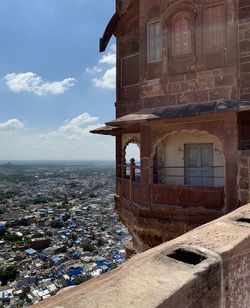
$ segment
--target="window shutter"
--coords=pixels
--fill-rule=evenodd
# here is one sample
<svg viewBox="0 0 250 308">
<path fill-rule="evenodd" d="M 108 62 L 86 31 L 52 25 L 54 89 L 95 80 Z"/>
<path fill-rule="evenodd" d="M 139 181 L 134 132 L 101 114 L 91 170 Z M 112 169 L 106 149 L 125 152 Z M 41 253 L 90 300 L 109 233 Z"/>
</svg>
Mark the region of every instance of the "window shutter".
<svg viewBox="0 0 250 308">
<path fill-rule="evenodd" d="M 224 43 L 225 37 L 224 39 L 225 29 L 225 18 L 224 5 L 215 5 L 217 6 L 207 7 L 205 10 L 205 44 L 206 48 L 211 49 L 219 49 L 224 47 Z"/>
<path fill-rule="evenodd" d="M 148 61 L 156 61 L 161 59 L 162 55 L 162 46 L 161 29 L 160 24 L 159 22 L 156 22 L 148 24 Z"/>
</svg>

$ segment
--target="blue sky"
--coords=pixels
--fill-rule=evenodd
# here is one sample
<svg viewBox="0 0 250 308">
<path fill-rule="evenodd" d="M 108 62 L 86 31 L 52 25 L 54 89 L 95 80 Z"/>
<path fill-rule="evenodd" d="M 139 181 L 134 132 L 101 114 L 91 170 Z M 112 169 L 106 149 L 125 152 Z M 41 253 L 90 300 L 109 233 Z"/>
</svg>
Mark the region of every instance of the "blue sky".
<svg viewBox="0 0 250 308">
<path fill-rule="evenodd" d="M 112 40 L 106 52 L 101 54 L 98 52 L 99 40 L 110 18 L 114 12 L 115 0 L 0 0 L 0 36 L 1 40 L 0 55 L 0 160 L 25 159 L 114 159 L 114 140 L 110 137 L 89 135 L 88 131 L 93 127 L 101 125 L 107 121 L 114 118 L 115 87 L 115 39 Z"/>
</svg>

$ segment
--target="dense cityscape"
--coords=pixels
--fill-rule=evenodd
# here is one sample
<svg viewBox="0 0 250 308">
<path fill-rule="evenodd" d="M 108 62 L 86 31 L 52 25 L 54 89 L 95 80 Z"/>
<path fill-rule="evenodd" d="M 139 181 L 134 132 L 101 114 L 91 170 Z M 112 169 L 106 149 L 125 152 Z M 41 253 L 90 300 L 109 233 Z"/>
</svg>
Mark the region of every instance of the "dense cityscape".
<svg viewBox="0 0 250 308">
<path fill-rule="evenodd" d="M 31 305 L 55 294 L 63 288 L 73 286 L 95 277 L 116 267 L 124 261 L 125 253 L 123 246 L 125 240 L 130 239 L 126 228 L 120 223 L 114 209 L 115 173 L 113 162 L 97 163 L 88 163 L 5 163 L 0 165 L 0 230 L 1 234 L 0 245 L 0 307 L 21 307 Z"/>
</svg>

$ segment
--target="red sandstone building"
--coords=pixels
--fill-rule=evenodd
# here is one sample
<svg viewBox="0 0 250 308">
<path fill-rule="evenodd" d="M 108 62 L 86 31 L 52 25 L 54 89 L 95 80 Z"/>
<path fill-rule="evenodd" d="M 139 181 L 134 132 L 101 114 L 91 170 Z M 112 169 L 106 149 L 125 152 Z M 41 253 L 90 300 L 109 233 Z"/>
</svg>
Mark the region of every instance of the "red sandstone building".
<svg viewBox="0 0 250 308">
<path fill-rule="evenodd" d="M 117 83 L 116 118 L 105 126 L 92 132 L 116 136 L 116 158 L 117 180 L 116 205 L 121 219 L 129 229 L 138 249 L 142 250 L 164 242 L 231 211 L 249 200 L 250 115 L 250 0 L 116 0 L 116 13 L 111 19 L 100 42 L 100 50 L 104 51 L 113 33 L 117 39 Z M 126 164 L 126 148 L 131 143 L 136 143 L 140 149 L 140 167 L 135 177 L 133 164 L 129 173 Z"/>
</svg>

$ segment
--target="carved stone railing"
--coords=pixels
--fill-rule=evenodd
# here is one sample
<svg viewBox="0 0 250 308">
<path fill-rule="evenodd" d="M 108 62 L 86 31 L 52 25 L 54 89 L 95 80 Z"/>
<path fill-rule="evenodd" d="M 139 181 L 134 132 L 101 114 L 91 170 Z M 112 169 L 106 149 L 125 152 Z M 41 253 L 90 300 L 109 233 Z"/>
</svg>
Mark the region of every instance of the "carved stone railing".
<svg viewBox="0 0 250 308">
<path fill-rule="evenodd" d="M 195 186 L 177 185 L 155 184 L 151 186 L 152 203 L 156 205 L 164 205 L 164 204 L 180 206 L 185 207 L 189 206 L 194 208 L 201 207 L 207 209 L 217 210 L 221 210 L 224 206 L 224 187 L 209 187 Z"/>
</svg>

